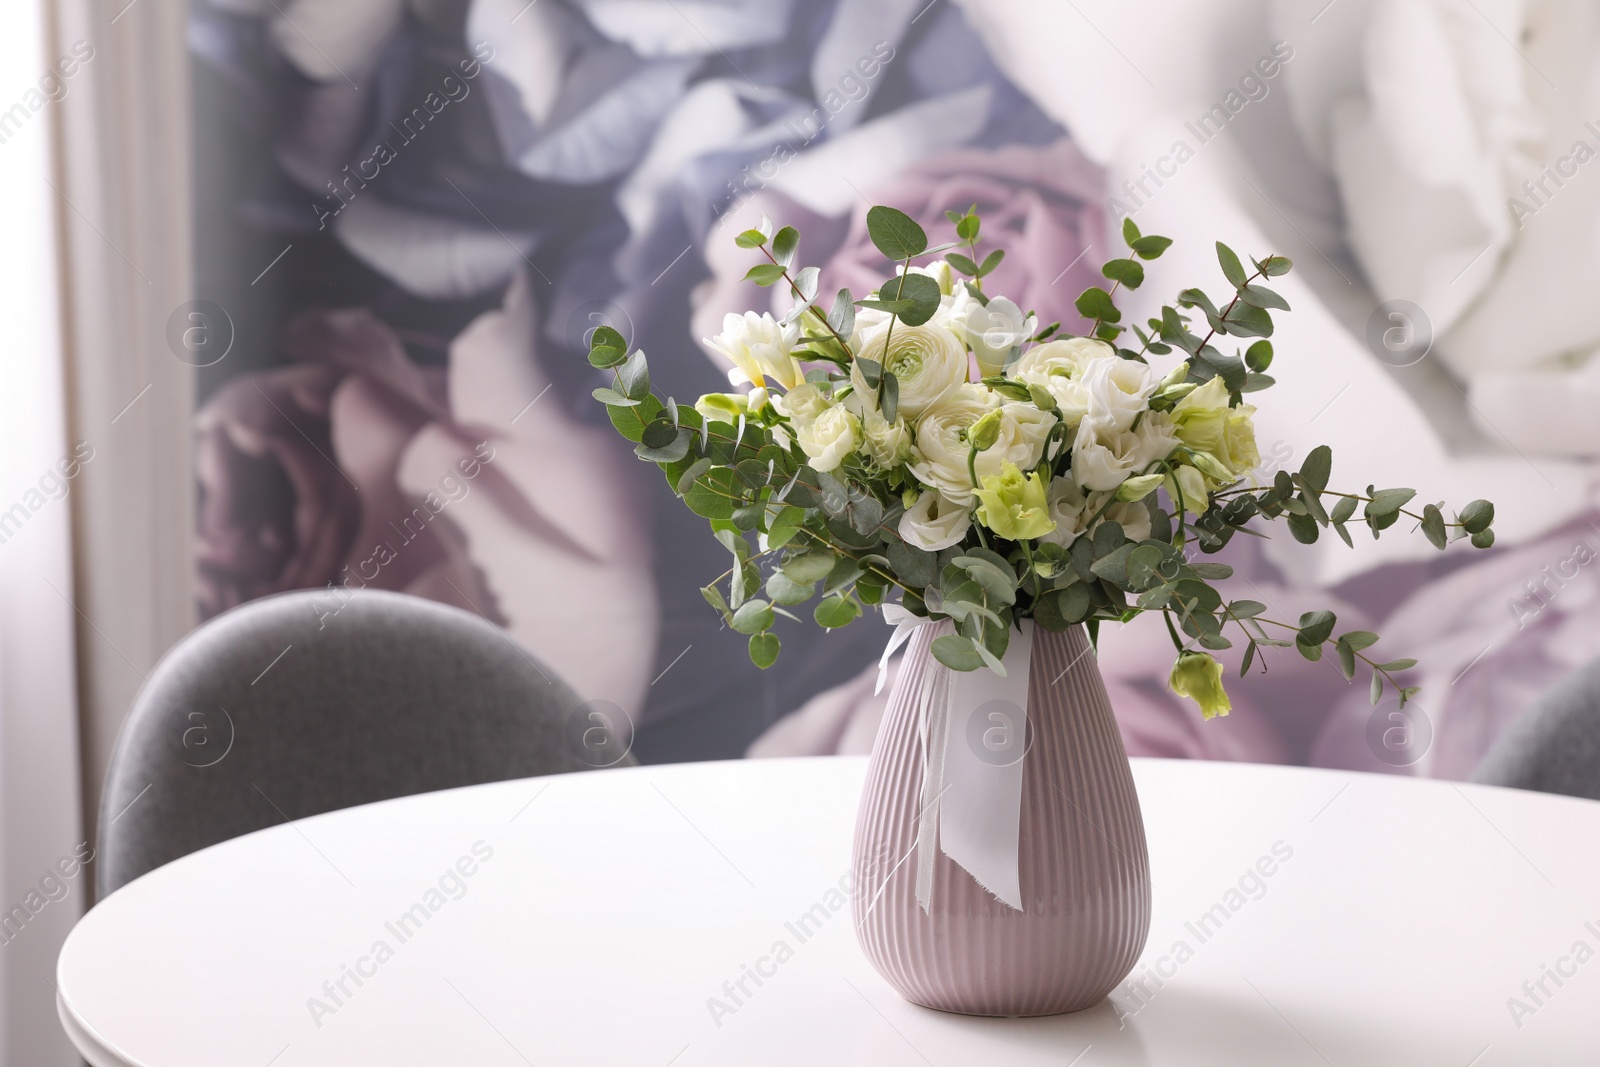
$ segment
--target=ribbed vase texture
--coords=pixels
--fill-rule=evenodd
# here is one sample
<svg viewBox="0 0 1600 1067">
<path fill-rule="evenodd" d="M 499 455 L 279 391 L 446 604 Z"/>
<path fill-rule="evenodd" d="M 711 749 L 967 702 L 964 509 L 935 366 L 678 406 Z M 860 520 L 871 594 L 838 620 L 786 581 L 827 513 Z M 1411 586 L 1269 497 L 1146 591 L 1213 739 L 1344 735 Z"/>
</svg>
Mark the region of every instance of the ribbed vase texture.
<svg viewBox="0 0 1600 1067">
<path fill-rule="evenodd" d="M 1002 904 L 940 850 L 935 860 L 930 912 L 924 913 L 916 898 L 916 839 L 923 766 L 919 735 L 923 672 L 946 669 L 931 656 L 930 644 L 943 628 L 928 624 L 914 634 L 894 685 L 869 767 L 855 834 L 855 920 L 862 949 L 882 976 L 909 1001 L 932 1008 L 974 1015 L 1007 1016 L 1051 1015 L 1083 1009 L 1098 1003 L 1128 974 L 1143 949 L 1150 922 L 1150 885 L 1146 839 L 1131 770 L 1098 668 L 1083 628 L 1035 632 L 1030 675 L 1028 717 L 1031 742 L 1024 758 L 1019 844 L 1021 912 Z"/>
</svg>

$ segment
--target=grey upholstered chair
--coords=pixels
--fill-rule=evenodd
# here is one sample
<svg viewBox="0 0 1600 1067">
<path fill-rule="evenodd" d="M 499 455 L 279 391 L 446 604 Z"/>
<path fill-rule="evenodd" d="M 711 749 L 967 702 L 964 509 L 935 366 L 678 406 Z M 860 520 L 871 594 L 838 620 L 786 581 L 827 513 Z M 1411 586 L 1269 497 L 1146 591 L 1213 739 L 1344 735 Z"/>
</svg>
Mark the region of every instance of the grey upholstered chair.
<svg viewBox="0 0 1600 1067">
<path fill-rule="evenodd" d="M 378 591 L 334 594 L 324 590 L 288 593 L 248 603 L 203 624 L 172 649 L 149 676 L 122 728 L 111 759 L 101 806 L 97 890 L 101 897 L 157 866 L 217 842 L 293 819 L 378 800 L 458 786 L 634 762 L 600 724 L 610 724 L 498 629 L 479 617 L 423 599 Z"/>
<path fill-rule="evenodd" d="M 1497 739 L 1472 776 L 1476 782 L 1600 800 L 1600 660 L 1595 660 L 1568 675 L 1543 695 Z"/>
</svg>

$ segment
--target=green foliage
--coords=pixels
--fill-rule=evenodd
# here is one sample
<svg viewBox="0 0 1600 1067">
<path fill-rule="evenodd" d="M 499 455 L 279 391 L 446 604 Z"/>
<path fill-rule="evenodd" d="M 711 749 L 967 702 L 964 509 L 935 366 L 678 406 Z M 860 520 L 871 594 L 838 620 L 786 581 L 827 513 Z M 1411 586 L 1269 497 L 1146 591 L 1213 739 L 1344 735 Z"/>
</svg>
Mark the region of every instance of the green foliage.
<svg viewBox="0 0 1600 1067">
<path fill-rule="evenodd" d="M 759 286 L 768 287 L 783 278 L 786 269 L 781 265 L 776 263 L 763 263 L 751 267 L 747 272 L 744 280 L 755 282 Z"/>
<path fill-rule="evenodd" d="M 888 259 L 899 261 L 909 260 L 923 253 L 928 245 L 926 232 L 911 217 L 896 209 L 880 205 L 870 208 L 867 214 L 867 224 L 868 234 L 875 247 Z"/>
</svg>

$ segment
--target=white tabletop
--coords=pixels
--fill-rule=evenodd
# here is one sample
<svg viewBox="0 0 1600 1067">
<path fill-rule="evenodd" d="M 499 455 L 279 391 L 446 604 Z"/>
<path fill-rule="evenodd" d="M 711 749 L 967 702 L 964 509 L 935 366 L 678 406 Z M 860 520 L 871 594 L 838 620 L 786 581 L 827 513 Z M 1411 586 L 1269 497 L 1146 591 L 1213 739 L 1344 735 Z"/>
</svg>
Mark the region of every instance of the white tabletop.
<svg viewBox="0 0 1600 1067">
<path fill-rule="evenodd" d="M 59 957 L 59 1006 L 69 1033 L 95 1067 L 254 1067 L 565 1064 L 694 1067 L 701 1065 L 1228 1065 L 1593 1065 L 1600 1046 L 1600 803 L 1449 783 L 1256 765 L 1134 760 L 1151 848 L 1155 911 L 1139 991 L 1127 983 L 1103 1006 L 1070 1016 L 1029 1020 L 971 1019 L 904 1003 L 860 956 L 841 894 L 865 760 L 841 758 L 736 762 L 611 770 L 428 794 L 320 816 L 227 842 L 167 865 L 113 894 L 78 923 Z M 397 919 L 418 903 L 426 918 L 401 931 Z"/>
</svg>

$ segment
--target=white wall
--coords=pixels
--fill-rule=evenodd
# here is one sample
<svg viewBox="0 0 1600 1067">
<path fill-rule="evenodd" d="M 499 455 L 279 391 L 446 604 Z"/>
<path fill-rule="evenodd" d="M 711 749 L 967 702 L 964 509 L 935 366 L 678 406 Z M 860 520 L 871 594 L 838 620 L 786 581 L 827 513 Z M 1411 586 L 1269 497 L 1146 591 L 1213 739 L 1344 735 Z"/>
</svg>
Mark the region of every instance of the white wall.
<svg viewBox="0 0 1600 1067">
<path fill-rule="evenodd" d="M 53 982 L 58 948 L 81 911 L 90 876 L 87 871 L 68 881 L 68 895 L 51 902 L 40 884 L 82 842 L 70 536 L 71 504 L 50 476 L 72 449 L 66 429 L 56 242 L 59 202 L 51 184 L 52 130 L 57 103 L 28 96 L 57 59 L 46 46 L 41 0 L 8 0 L 0 6 L 0 117 L 19 104 L 0 149 L 0 440 L 0 519 L 12 516 L 0 543 L 0 914 L 31 904 L 38 909 L 14 936 L 0 929 L 0 993 L 0 1061 L 9 1067 L 54 1067 L 79 1062 L 57 1023 Z M 92 463 L 65 487 L 75 492 Z M 46 880 L 44 890 L 59 896 L 58 882 Z"/>
</svg>

